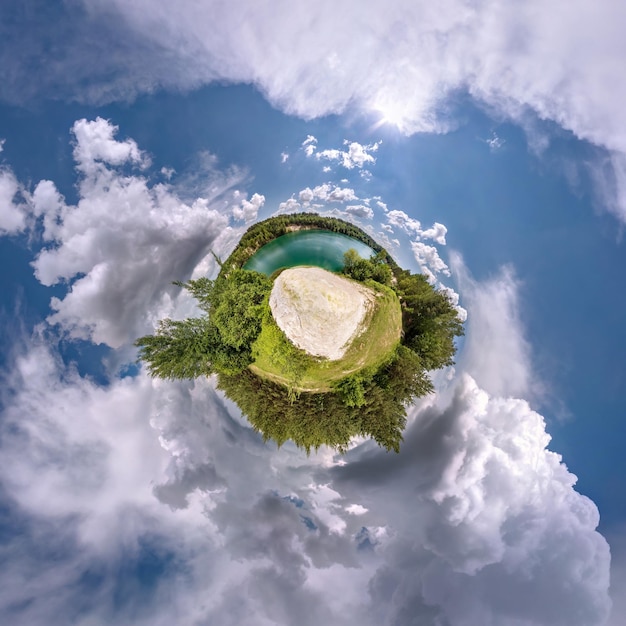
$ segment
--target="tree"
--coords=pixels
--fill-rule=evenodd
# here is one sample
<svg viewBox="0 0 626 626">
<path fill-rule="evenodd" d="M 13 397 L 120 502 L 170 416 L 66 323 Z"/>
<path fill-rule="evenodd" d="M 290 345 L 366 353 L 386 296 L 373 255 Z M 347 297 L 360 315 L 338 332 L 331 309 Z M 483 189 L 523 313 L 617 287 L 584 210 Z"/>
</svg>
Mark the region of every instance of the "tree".
<svg viewBox="0 0 626 626">
<path fill-rule="evenodd" d="M 211 320 L 219 330 L 223 342 L 227 345 L 238 350 L 249 348 L 259 334 L 264 313 L 263 301 L 271 290 L 272 284 L 271 280 L 264 275 L 257 272 L 238 269 L 229 274 L 224 285 L 220 287 L 217 298 L 213 298 L 213 308 L 210 312 Z"/>
<path fill-rule="evenodd" d="M 342 269 L 343 273 L 357 281 L 364 282 L 370 279 L 384 285 L 389 285 L 392 277 L 392 271 L 386 260 L 386 253 L 382 251 L 373 256 L 369 259 L 362 258 L 355 249 L 351 248 L 344 253 L 344 265 Z"/>
<path fill-rule="evenodd" d="M 139 359 L 146 363 L 152 376 L 173 379 L 193 378 L 218 372 L 231 374 L 242 371 L 253 362 L 251 346 L 260 332 L 264 308 L 263 304 L 271 288 L 270 278 L 256 272 L 235 269 L 228 276 L 222 275 L 214 281 L 204 278 L 176 284 L 190 291 L 205 314 L 201 317 L 177 321 L 166 319 L 160 322 L 155 334 L 142 337 L 134 343 L 140 348 Z"/>
<path fill-rule="evenodd" d="M 142 337 L 134 344 L 140 348 L 139 358 L 147 363 L 152 376 L 169 379 L 178 379 L 193 378 L 214 373 L 214 366 L 212 356 L 215 351 L 216 337 L 206 318 L 192 318 L 181 321 L 174 321 L 170 319 L 165 319 L 161 321 L 155 334 Z"/>
<path fill-rule="evenodd" d="M 396 274 L 396 290 L 402 302 L 404 343 L 419 356 L 426 370 L 432 370 L 454 364 L 453 357 L 456 350 L 453 338 L 464 335 L 463 325 L 454 306 L 445 292 L 434 289 L 423 274 L 412 274 L 404 269 Z"/>
</svg>

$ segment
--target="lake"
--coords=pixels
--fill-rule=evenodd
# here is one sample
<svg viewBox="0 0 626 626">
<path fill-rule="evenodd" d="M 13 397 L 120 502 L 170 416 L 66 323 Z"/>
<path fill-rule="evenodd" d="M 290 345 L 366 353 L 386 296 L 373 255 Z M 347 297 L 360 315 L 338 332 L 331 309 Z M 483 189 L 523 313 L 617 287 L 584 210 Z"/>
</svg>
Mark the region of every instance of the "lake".
<svg viewBox="0 0 626 626">
<path fill-rule="evenodd" d="M 356 250 L 362 258 L 370 258 L 376 252 L 365 244 L 349 236 L 325 230 L 309 230 L 303 229 L 286 234 L 271 241 L 262 247 L 244 264 L 243 269 L 256 271 L 269 276 L 279 269 L 303 265 L 320 267 L 330 271 L 340 271 L 344 265 L 343 256 L 345 252 L 352 248 Z"/>
</svg>

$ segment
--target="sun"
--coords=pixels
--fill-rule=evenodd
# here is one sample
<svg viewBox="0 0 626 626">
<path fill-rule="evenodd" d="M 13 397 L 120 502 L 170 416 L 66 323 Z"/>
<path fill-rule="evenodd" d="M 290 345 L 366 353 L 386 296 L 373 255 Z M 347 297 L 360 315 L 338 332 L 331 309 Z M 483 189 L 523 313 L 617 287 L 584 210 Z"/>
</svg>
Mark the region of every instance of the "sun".
<svg viewBox="0 0 626 626">
<path fill-rule="evenodd" d="M 401 102 L 395 101 L 388 97 L 381 97 L 372 105 L 371 110 L 378 120 L 373 124 L 373 129 L 377 129 L 383 126 L 392 126 L 401 132 L 406 128 L 408 120 L 406 108 L 406 104 Z"/>
</svg>

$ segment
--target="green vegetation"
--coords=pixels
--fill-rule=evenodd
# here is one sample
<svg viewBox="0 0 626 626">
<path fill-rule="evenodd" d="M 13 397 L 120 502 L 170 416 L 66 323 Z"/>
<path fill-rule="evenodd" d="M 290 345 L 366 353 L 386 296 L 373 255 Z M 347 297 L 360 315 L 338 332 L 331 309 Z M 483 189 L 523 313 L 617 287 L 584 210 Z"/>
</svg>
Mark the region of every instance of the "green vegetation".
<svg viewBox="0 0 626 626">
<path fill-rule="evenodd" d="M 384 251 L 378 252 L 375 256 L 370 259 L 364 259 L 360 257 L 356 250 L 350 249 L 344 255 L 344 264 L 343 273 L 355 280 L 363 282 L 368 280 L 372 280 L 383 285 L 390 285 L 392 280 L 393 272 L 386 260 L 386 254 Z"/>
<path fill-rule="evenodd" d="M 204 278 L 178 284 L 196 297 L 202 316 L 181 321 L 161 320 L 155 334 L 138 339 L 139 358 L 146 363 L 152 376 L 173 379 L 218 375 L 218 385 L 241 409 L 256 430 L 280 445 L 290 439 L 308 452 L 325 444 L 344 452 L 353 435 L 369 436 L 388 450 L 398 451 L 406 421 L 406 409 L 415 399 L 433 390 L 427 372 L 453 363 L 455 337 L 463 334 L 462 325 L 446 293 L 433 289 L 424 276 L 401 269 L 382 248 L 361 230 L 340 220 L 309 214 L 276 217 L 251 227 L 224 264 L 216 280 Z M 363 332 L 353 341 L 343 358 L 336 361 L 313 357 L 291 343 L 273 320 L 268 302 L 274 278 L 240 268 L 261 245 L 296 228 L 325 228 L 357 238 L 378 252 L 370 259 L 361 259 L 353 249 L 346 253 L 343 274 L 365 284 L 377 295 L 365 321 Z"/>
<path fill-rule="evenodd" d="M 241 270 L 235 270 L 227 276 L 221 273 L 215 281 L 204 278 L 178 284 L 191 292 L 204 312 L 202 317 L 176 321 L 165 319 L 160 322 L 155 335 L 145 336 L 137 340 L 135 345 L 140 348 L 139 358 L 147 364 L 152 376 L 173 379 L 192 378 L 219 373 L 234 374 L 246 368 L 253 362 L 251 346 L 260 332 L 265 303 L 271 290 L 272 281 L 263 274 Z"/>
<path fill-rule="evenodd" d="M 455 351 L 454 338 L 463 335 L 463 325 L 446 293 L 433 288 L 423 274 L 412 274 L 406 270 L 398 269 L 394 274 L 396 281 L 395 289 L 402 303 L 403 325 L 404 336 L 403 343 L 418 355 L 427 370 L 435 370 L 452 364 Z"/>
<path fill-rule="evenodd" d="M 232 401 L 236 402 L 251 423 L 263 436 L 265 440 L 273 439 L 279 446 L 289 439 L 308 453 L 322 445 L 330 445 L 340 452 L 345 452 L 352 437 L 360 435 L 370 437 L 387 450 L 399 451 L 403 430 L 406 424 L 406 408 L 414 399 L 432 391 L 432 385 L 416 355 L 404 346 L 399 346 L 391 359 L 373 375 L 362 382 L 362 401 L 357 405 L 347 403 L 344 393 L 301 393 L 294 402 L 286 387 L 246 370 L 237 375 L 219 375 L 218 385 Z"/>
</svg>

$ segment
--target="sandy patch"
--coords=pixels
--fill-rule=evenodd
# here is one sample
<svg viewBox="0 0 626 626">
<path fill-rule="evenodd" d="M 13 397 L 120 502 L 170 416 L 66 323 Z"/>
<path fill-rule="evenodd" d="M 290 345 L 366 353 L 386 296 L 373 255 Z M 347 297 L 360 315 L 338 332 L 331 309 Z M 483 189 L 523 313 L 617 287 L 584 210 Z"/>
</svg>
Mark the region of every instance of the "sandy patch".
<svg viewBox="0 0 626 626">
<path fill-rule="evenodd" d="M 335 360 L 342 358 L 351 342 L 359 333 L 366 314 L 376 296 L 372 290 L 323 269 L 314 267 L 297 267 L 283 271 L 276 280 L 273 286 L 269 302 L 272 313 L 279 327 L 295 345 L 313 355 Z"/>
</svg>

